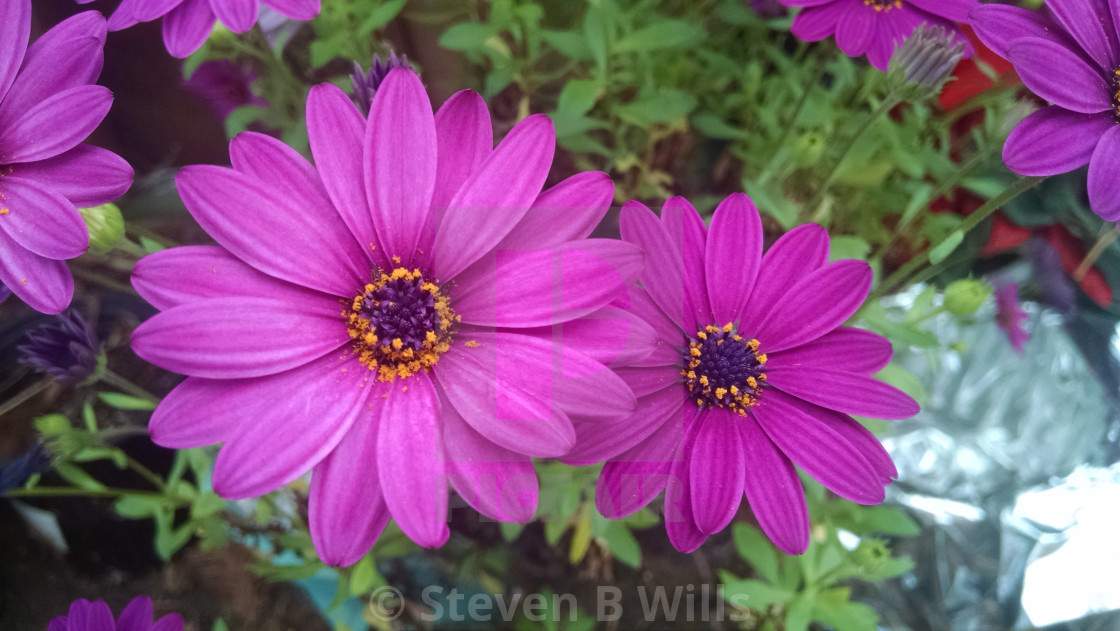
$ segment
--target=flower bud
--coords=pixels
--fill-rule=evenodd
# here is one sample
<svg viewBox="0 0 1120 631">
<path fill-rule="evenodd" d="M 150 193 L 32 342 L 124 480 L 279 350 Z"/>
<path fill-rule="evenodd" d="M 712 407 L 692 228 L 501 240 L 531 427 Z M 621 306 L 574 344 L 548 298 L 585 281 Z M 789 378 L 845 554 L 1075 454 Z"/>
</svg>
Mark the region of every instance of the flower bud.
<svg viewBox="0 0 1120 631">
<path fill-rule="evenodd" d="M 888 74 L 888 83 L 892 91 L 905 100 L 914 102 L 924 100 L 938 94 L 963 56 L 964 42 L 955 40 L 953 34 L 939 26 L 930 27 L 924 24 L 915 29 L 903 43 L 896 48 L 891 58 Z"/>
<path fill-rule="evenodd" d="M 806 168 L 814 165 L 821 159 L 825 145 L 825 137 L 816 131 L 808 131 L 801 135 L 795 142 L 793 153 L 793 158 L 796 165 L 801 168 Z"/>
<path fill-rule="evenodd" d="M 19 362 L 26 366 L 51 375 L 62 385 L 69 386 L 98 379 L 104 371 L 105 359 L 100 347 L 100 343 L 92 326 L 75 310 L 70 310 L 57 316 L 54 321 L 27 333 L 28 344 L 17 347 L 21 355 Z"/>
<path fill-rule="evenodd" d="M 114 204 L 109 203 L 94 207 L 78 209 L 84 220 L 89 232 L 91 249 L 98 251 L 107 251 L 112 249 L 120 239 L 124 237 L 125 229 L 125 223 L 119 208 Z"/>
<path fill-rule="evenodd" d="M 946 287 L 943 304 L 946 311 L 958 316 L 968 315 L 974 313 L 992 293 L 991 285 L 983 281 L 969 278 L 955 281 L 951 283 Z"/>
<path fill-rule="evenodd" d="M 411 68 L 406 55 L 398 55 L 393 51 L 384 62 L 377 53 L 373 56 L 369 72 L 364 72 L 356 60 L 353 65 L 353 71 L 350 76 L 354 91 L 354 96 L 360 110 L 363 114 L 368 116 L 374 95 L 382 82 L 390 71 L 395 68 L 402 67 Z"/>
</svg>

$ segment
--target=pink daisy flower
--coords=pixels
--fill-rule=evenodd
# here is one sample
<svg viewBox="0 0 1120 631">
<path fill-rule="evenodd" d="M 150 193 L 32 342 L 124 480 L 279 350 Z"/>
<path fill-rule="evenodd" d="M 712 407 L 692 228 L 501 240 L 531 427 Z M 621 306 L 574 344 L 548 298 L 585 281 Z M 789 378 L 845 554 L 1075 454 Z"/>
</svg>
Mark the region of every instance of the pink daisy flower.
<svg viewBox="0 0 1120 631">
<path fill-rule="evenodd" d="M 162 32 L 165 45 L 169 53 L 175 57 L 184 58 L 200 48 L 208 37 L 216 22 L 220 20 L 231 32 L 244 33 L 256 24 L 262 4 L 267 7 L 293 20 L 308 21 L 317 16 L 320 10 L 320 0 L 123 0 L 108 20 L 109 30 L 114 31 L 122 30 L 138 23 L 163 18 Z M 76 0 L 82 5 L 94 0 Z"/>
<path fill-rule="evenodd" d="M 92 602 L 82 599 L 72 603 L 66 616 L 59 616 L 50 621 L 47 631 L 183 631 L 184 621 L 178 613 L 168 614 L 153 622 L 153 608 L 151 600 L 145 596 L 138 596 L 131 601 L 121 613 L 118 619 L 114 621 L 110 607 L 103 601 Z"/>
<path fill-rule="evenodd" d="M 124 160 L 106 150 L 82 143 L 107 115 L 113 99 L 108 89 L 94 84 L 101 71 L 106 27 L 104 18 L 95 12 L 81 13 L 53 27 L 28 48 L 31 24 L 31 0 L 6 0 L 0 3 L 0 283 L 30 306 L 43 313 L 59 313 L 70 304 L 74 283 L 65 261 L 83 254 L 90 244 L 87 226 L 76 208 L 96 206 L 116 199 L 131 186 L 133 171 Z"/>
<path fill-rule="evenodd" d="M 153 254 L 137 263 L 132 284 L 160 313 L 136 329 L 131 345 L 143 359 L 190 377 L 166 397 L 149 422 L 153 441 L 176 448 L 224 442 L 214 468 L 214 489 L 227 498 L 252 497 L 274 490 L 313 468 L 310 496 L 310 528 L 317 549 L 325 562 L 344 566 L 360 560 L 392 516 L 411 539 L 430 548 L 446 541 L 447 478 L 468 502 L 494 519 L 528 521 L 536 510 L 537 486 L 530 457 L 560 457 L 576 443 L 575 422 L 597 423 L 628 418 L 636 403 L 627 385 L 601 363 L 623 351 L 625 312 L 607 307 L 637 275 L 644 259 L 638 247 L 618 241 L 585 239 L 609 207 L 614 187 L 603 173 L 580 173 L 541 193 L 554 153 L 552 122 L 540 114 L 522 120 L 495 149 L 486 103 L 470 90 L 455 94 L 434 116 L 424 87 L 411 69 L 392 69 L 376 93 L 367 121 L 342 91 L 327 83 L 311 89 L 306 112 L 315 168 L 282 142 L 260 134 L 245 133 L 231 141 L 232 168 L 188 166 L 176 178 L 185 206 L 220 246 L 181 247 Z M 553 327 L 561 329 L 563 344 L 553 341 Z"/>
<path fill-rule="evenodd" d="M 788 7 L 804 7 L 792 23 L 792 34 L 804 41 L 818 41 L 834 35 L 838 47 L 849 57 L 867 56 L 872 66 L 886 73 L 894 48 L 912 34 L 914 29 L 923 23 L 933 26 L 941 26 L 954 35 L 955 40 L 965 45 L 964 58 L 973 55 L 973 47 L 955 23 L 966 21 L 969 11 L 979 5 L 979 0 L 777 0 Z"/>
<path fill-rule="evenodd" d="M 916 402 L 904 393 L 871 377 L 891 360 L 890 342 L 872 332 L 841 326 L 860 308 L 870 289 L 872 273 L 867 263 L 850 259 L 827 264 L 829 247 L 827 231 L 816 225 L 801 226 L 784 235 L 762 256 L 763 235 L 759 215 L 747 195 L 733 194 L 717 207 L 709 229 L 686 199 L 670 198 L 659 217 L 642 205 L 632 201 L 621 209 L 622 239 L 641 247 L 649 261 L 632 296 L 631 310 L 655 330 L 658 338 L 646 359 L 618 371 L 639 396 L 637 413 L 617 427 L 587 425 L 580 433 L 580 445 L 564 459 L 577 464 L 607 460 L 597 487 L 597 505 L 606 517 L 619 518 L 642 508 L 664 489 L 668 538 L 679 551 L 690 552 L 732 521 L 744 494 L 763 530 L 779 548 L 794 555 L 805 551 L 809 538 L 809 518 L 795 464 L 836 494 L 860 504 L 878 504 L 897 469 L 877 439 L 848 414 L 890 419 L 908 418 L 919 411 Z"/>
</svg>

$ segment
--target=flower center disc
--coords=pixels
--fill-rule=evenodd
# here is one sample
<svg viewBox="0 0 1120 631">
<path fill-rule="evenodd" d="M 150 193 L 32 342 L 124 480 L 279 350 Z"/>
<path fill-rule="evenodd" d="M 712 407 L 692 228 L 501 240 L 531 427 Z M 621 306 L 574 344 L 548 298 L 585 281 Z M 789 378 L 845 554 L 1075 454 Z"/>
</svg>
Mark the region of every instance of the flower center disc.
<svg viewBox="0 0 1120 631">
<path fill-rule="evenodd" d="M 1120 122 L 1120 67 L 1119 69 L 1114 70 L 1111 79 L 1112 99 L 1111 97 L 1114 115 L 1117 121 Z"/>
<path fill-rule="evenodd" d="M 745 417 L 747 408 L 756 405 L 766 377 L 763 368 L 767 361 L 767 355 L 758 353 L 759 343 L 756 339 L 747 339 L 735 332 L 733 324 L 729 323 L 720 328 L 710 325 L 699 331 L 690 341 L 684 359 L 684 367 L 681 372 L 690 396 L 698 406 L 721 407 L 735 411 Z"/>
<path fill-rule="evenodd" d="M 418 269 L 395 268 L 389 273 L 377 269 L 374 281 L 364 286 L 343 314 L 348 323 L 348 332 L 360 361 L 372 370 L 376 370 L 378 380 L 390 382 L 398 378 L 407 378 L 434 365 L 442 354 L 449 350 L 453 326 L 459 319 L 450 308 L 448 300 L 437 285 L 425 280 Z"/>
<path fill-rule="evenodd" d="M 870 7 L 879 12 L 888 11 L 897 8 L 901 8 L 903 3 L 902 0 L 863 0 L 863 5 Z"/>
</svg>

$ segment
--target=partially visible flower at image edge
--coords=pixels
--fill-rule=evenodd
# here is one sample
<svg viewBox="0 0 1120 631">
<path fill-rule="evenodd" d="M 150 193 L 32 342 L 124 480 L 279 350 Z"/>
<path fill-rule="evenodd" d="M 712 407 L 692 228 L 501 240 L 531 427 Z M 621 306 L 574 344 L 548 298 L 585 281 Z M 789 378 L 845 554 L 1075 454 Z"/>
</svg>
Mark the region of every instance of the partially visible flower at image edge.
<svg viewBox="0 0 1120 631">
<path fill-rule="evenodd" d="M 987 4 L 972 10 L 969 19 L 979 38 L 994 52 L 1010 62 L 1025 85 L 1037 96 L 1051 103 L 1023 119 L 1011 132 L 1003 148 L 1004 163 L 1014 172 L 1028 176 L 1048 176 L 1068 172 L 1088 164 L 1088 193 L 1091 210 L 1107 221 L 1120 220 L 1120 72 L 1120 34 L 1117 30 L 1120 6 L 1114 3 L 1064 0 L 1047 2 L 1048 14 L 1003 4 Z"/>
<path fill-rule="evenodd" d="M 783 552 L 804 553 L 809 541 L 809 523 L 804 492 L 794 464 L 840 497 L 862 504 L 879 504 L 897 471 L 878 439 L 848 414 L 885 419 L 906 419 L 920 411 L 916 402 L 902 391 L 871 377 L 891 361 L 892 347 L 886 339 L 869 331 L 842 326 L 861 306 L 871 287 L 872 273 L 867 263 L 851 259 L 829 263 L 829 236 L 822 227 L 809 223 L 784 234 L 763 256 L 763 233 L 759 214 L 746 194 L 732 194 L 718 206 L 708 227 L 684 198 L 669 199 L 658 216 L 638 202 L 625 204 L 620 219 L 622 238 L 643 248 L 648 263 L 631 298 L 631 310 L 653 327 L 659 338 L 646 359 L 617 370 L 639 396 L 636 414 L 618 427 L 586 426 L 578 447 L 563 460 L 576 465 L 607 460 L 597 486 L 597 506 L 606 518 L 620 518 L 637 511 L 665 489 L 665 520 L 669 539 L 678 550 L 689 553 L 730 523 L 745 495 L 763 531 Z"/>
<path fill-rule="evenodd" d="M 244 33 L 250 30 L 258 21 L 262 4 L 282 15 L 297 21 L 309 21 L 320 13 L 320 0 L 123 0 L 109 18 L 108 26 L 110 31 L 119 31 L 139 23 L 163 18 L 162 33 L 165 46 L 170 54 L 179 58 L 185 58 L 200 48 L 209 36 L 218 20 L 234 33 Z M 80 4 L 86 4 L 94 0 L 75 0 Z"/>
<path fill-rule="evenodd" d="M 969 11 L 979 5 L 979 0 L 777 0 L 784 5 L 803 8 L 793 20 L 791 30 L 794 35 L 804 41 L 815 42 L 834 35 L 838 47 L 848 56 L 857 58 L 866 54 L 871 66 L 886 73 L 895 47 L 911 35 L 919 25 L 940 26 L 965 45 L 964 58 L 973 55 L 973 47 L 955 24 L 966 21 Z"/>
<path fill-rule="evenodd" d="M 237 136 L 229 145 L 233 167 L 187 166 L 176 176 L 177 188 L 187 208 L 219 246 L 187 246 L 157 252 L 136 263 L 132 286 L 161 312 L 134 330 L 131 347 L 143 360 L 189 376 L 155 409 L 148 427 L 155 443 L 174 449 L 224 442 L 215 464 L 213 487 L 224 498 L 245 498 L 271 492 L 313 469 L 309 501 L 311 539 L 324 562 L 348 566 L 362 557 L 393 517 L 407 536 L 427 548 L 447 540 L 448 480 L 466 501 L 491 519 L 528 522 L 536 510 L 538 488 L 531 457 L 560 457 L 574 446 L 579 424 L 615 425 L 635 410 L 634 394 L 603 362 L 641 357 L 624 346 L 629 337 L 652 340 L 650 327 L 611 304 L 637 276 L 644 258 L 637 247 L 617 240 L 587 239 L 613 200 L 613 186 L 604 172 L 579 173 L 541 192 L 552 163 L 555 139 L 551 121 L 543 115 L 527 116 L 494 148 L 489 112 L 480 94 L 465 90 L 451 97 L 434 115 L 424 86 L 413 71 L 397 67 L 378 87 L 367 122 L 344 92 L 329 83 L 311 88 L 306 111 L 314 166 L 277 139 L 249 132 Z"/>
<path fill-rule="evenodd" d="M 30 46 L 31 0 L 6 0 L 0 3 L 0 283 L 31 307 L 43 313 L 59 313 L 70 303 L 75 285 L 65 262 L 84 253 L 89 245 L 88 228 L 77 208 L 93 207 L 116 199 L 131 186 L 133 171 L 125 161 L 112 152 L 83 143 L 109 112 L 113 97 L 108 89 L 94 84 L 102 69 L 106 25 L 103 16 L 91 11 L 78 14 L 54 26 Z"/>
<path fill-rule="evenodd" d="M 177 613 L 170 613 L 153 622 L 153 607 L 151 599 L 145 596 L 136 596 L 122 611 L 115 622 L 110 607 L 103 601 L 75 600 L 70 606 L 67 615 L 54 618 L 50 621 L 47 631 L 183 631 L 185 620 Z"/>
<path fill-rule="evenodd" d="M 1023 321 L 1027 319 L 1027 315 L 1020 306 L 1018 298 L 1018 283 L 1009 282 L 998 286 L 994 293 L 996 304 L 996 322 L 1007 336 L 1008 340 L 1015 352 L 1022 353 L 1025 343 L 1029 339 L 1029 335 L 1023 326 Z"/>
</svg>

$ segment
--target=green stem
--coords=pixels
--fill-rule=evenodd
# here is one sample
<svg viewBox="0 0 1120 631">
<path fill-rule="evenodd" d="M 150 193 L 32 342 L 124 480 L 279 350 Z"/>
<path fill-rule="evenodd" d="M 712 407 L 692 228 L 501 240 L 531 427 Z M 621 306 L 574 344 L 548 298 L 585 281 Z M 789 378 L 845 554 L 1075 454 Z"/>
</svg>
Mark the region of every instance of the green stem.
<svg viewBox="0 0 1120 631">
<path fill-rule="evenodd" d="M 85 280 L 99 284 L 107 288 L 127 293 L 136 294 L 135 290 L 129 285 L 118 281 L 106 275 L 76 266 L 71 266 L 72 274 Z"/>
<path fill-rule="evenodd" d="M 878 119 L 902 102 L 897 96 L 888 95 L 870 115 L 855 133 L 850 136 L 839 157 L 835 163 L 832 170 L 813 198 L 805 207 L 812 209 L 818 206 L 832 184 L 839 175 L 841 167 L 858 142 Z"/>
<path fill-rule="evenodd" d="M 6 492 L 2 496 L 11 498 L 20 497 L 73 497 L 78 496 L 116 498 L 128 495 L 145 497 L 151 499 L 165 500 L 173 499 L 161 494 L 142 491 L 106 487 L 101 489 L 84 489 L 76 487 L 37 487 L 30 489 L 13 489 Z M 176 504 L 181 503 L 176 500 Z"/>
<path fill-rule="evenodd" d="M 166 492 L 166 486 L 162 477 L 156 474 L 130 456 L 125 453 L 125 458 L 128 465 L 132 469 L 147 480 L 162 492 Z"/>
<path fill-rule="evenodd" d="M 928 252 L 935 250 L 957 233 L 966 234 L 1011 200 L 1041 182 L 1044 177 L 1022 176 L 998 195 L 990 199 L 979 208 L 963 220 L 959 227 L 944 240 L 931 248 L 927 252 L 916 255 L 884 280 L 870 295 L 868 299 L 877 299 L 893 288 L 904 284 L 916 271 L 929 262 Z"/>
<path fill-rule="evenodd" d="M 53 379 L 49 377 L 44 378 L 21 391 L 11 398 L 0 404 L 0 417 L 14 409 L 48 387 L 52 383 Z"/>
<path fill-rule="evenodd" d="M 1120 235 L 1115 224 L 1106 223 L 1102 227 L 1097 240 L 1072 274 L 1073 278 L 1080 283 L 1089 270 L 1104 252 Z"/>
<path fill-rule="evenodd" d="M 155 404 L 159 403 L 160 399 L 132 382 L 107 368 L 102 378 L 103 381 L 120 389 L 133 396 L 147 400 Z"/>
</svg>

